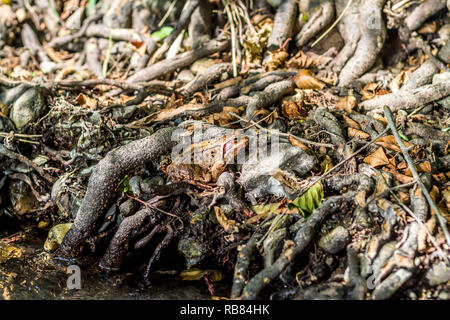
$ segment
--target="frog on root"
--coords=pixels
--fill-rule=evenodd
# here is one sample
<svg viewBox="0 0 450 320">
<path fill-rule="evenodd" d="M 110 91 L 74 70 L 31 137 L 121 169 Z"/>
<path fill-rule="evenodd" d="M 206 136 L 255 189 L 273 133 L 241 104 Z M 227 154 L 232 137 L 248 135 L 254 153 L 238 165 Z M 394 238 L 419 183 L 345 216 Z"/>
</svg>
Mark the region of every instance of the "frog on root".
<svg viewBox="0 0 450 320">
<path fill-rule="evenodd" d="M 216 137 L 191 144 L 190 146 L 168 165 L 162 165 L 162 171 L 169 175 L 170 178 L 175 181 L 184 181 L 196 183 L 215 183 L 220 175 L 228 169 L 229 165 L 236 163 L 236 159 L 241 152 L 244 152 L 248 144 L 248 138 L 238 132 L 233 132 L 233 134 Z"/>
</svg>

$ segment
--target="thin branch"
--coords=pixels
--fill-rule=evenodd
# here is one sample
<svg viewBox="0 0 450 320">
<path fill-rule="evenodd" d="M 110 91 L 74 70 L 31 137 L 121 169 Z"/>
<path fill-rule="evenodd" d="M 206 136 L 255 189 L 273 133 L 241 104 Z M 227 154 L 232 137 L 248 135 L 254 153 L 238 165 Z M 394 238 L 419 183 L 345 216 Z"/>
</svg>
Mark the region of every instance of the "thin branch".
<svg viewBox="0 0 450 320">
<path fill-rule="evenodd" d="M 406 147 L 403 142 L 396 128 L 392 113 L 389 107 L 385 105 L 384 111 L 388 124 L 401 150 L 404 157 L 415 180 L 416 180 L 429 204 L 435 213 L 442 228 L 447 242 L 448 246 L 450 246 L 450 235 L 447 227 L 445 218 L 442 215 L 439 210 L 422 181 L 414 166 L 413 160 L 411 158 Z"/>
<path fill-rule="evenodd" d="M 315 142 L 302 138 L 299 137 L 289 133 L 285 133 L 273 130 L 268 129 L 263 127 L 256 122 L 249 120 L 243 118 L 236 114 L 232 112 L 227 112 L 231 115 L 241 120 L 251 124 L 256 127 L 263 131 L 267 132 L 271 134 L 276 135 L 283 137 L 291 137 L 305 144 L 313 145 L 323 147 L 334 148 L 335 146 L 331 144 Z"/>
</svg>

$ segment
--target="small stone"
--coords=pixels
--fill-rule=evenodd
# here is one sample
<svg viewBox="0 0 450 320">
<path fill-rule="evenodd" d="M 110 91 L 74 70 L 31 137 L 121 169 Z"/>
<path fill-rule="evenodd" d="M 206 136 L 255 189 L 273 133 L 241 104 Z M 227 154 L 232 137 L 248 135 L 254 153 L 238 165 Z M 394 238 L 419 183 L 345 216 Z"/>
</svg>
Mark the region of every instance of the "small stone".
<svg viewBox="0 0 450 320">
<path fill-rule="evenodd" d="M 57 249 L 63 241 L 64 237 L 73 224 L 74 223 L 67 223 L 63 224 L 60 224 L 53 226 L 50 230 L 47 238 L 44 244 L 44 249 L 47 251 L 51 252 Z"/>
<path fill-rule="evenodd" d="M 438 299 L 443 300 L 450 300 L 450 292 L 448 291 L 441 291 L 439 294 Z"/>
<path fill-rule="evenodd" d="M 204 59 L 200 59 L 193 63 L 190 68 L 191 72 L 195 75 L 199 74 L 206 70 L 208 68 L 215 64 L 214 60 L 212 59 L 206 58 L 202 58 Z"/>
<path fill-rule="evenodd" d="M 342 226 L 337 226 L 339 227 L 334 228 L 331 232 L 321 237 L 319 241 L 319 247 L 325 251 L 331 254 L 336 254 L 342 250 L 346 247 L 350 240 L 350 236 L 348 231 Z"/>
<path fill-rule="evenodd" d="M 195 77 L 191 71 L 187 69 L 185 69 L 181 71 L 180 72 L 177 76 L 176 79 L 182 82 L 187 83 L 193 80 Z"/>
<path fill-rule="evenodd" d="M 436 264 L 427 272 L 426 277 L 430 286 L 436 286 L 442 283 L 444 283 L 450 281 L 450 267 L 445 264 L 444 262 L 439 262 L 441 263 Z"/>
<path fill-rule="evenodd" d="M 10 118 L 15 125 L 18 129 L 22 128 L 32 122 L 36 120 L 43 115 L 46 109 L 46 102 L 44 96 L 42 92 L 39 88 L 30 88 L 17 99 L 13 105 L 10 112 Z"/>
<path fill-rule="evenodd" d="M 30 186 L 25 182 L 21 180 L 14 180 L 10 183 L 10 187 L 9 194 L 11 203 L 15 213 L 21 216 L 35 211 L 39 206 L 39 202 L 36 198 L 32 191 Z"/>
<path fill-rule="evenodd" d="M 279 148 L 277 152 L 271 152 L 271 146 L 267 147 L 269 155 L 265 156 L 258 152 L 250 156 L 248 160 L 242 166 L 242 173 L 239 179 L 239 183 L 243 186 L 248 193 L 256 198 L 270 194 L 281 196 L 289 196 L 280 183 L 270 175 L 273 170 L 282 170 L 290 173 L 293 172 L 300 177 L 310 171 L 313 167 L 316 160 L 301 149 L 286 143 L 280 143 Z"/>
</svg>

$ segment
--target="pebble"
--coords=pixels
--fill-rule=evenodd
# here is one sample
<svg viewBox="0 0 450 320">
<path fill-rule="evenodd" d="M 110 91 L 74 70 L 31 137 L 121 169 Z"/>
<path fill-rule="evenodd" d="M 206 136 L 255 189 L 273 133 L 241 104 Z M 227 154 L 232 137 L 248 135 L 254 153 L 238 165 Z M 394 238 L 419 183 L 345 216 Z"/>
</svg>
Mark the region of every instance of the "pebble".
<svg viewBox="0 0 450 320">
<path fill-rule="evenodd" d="M 321 237 L 319 241 L 319 247 L 325 251 L 331 254 L 337 254 L 346 247 L 350 240 L 350 236 L 348 230 L 341 226 L 338 226 L 331 231 L 327 234 Z"/>
<path fill-rule="evenodd" d="M 443 262 L 439 262 L 438 264 L 433 265 L 431 269 L 427 272 L 426 277 L 430 286 L 436 286 L 442 283 L 444 283 L 450 281 L 450 267 L 448 266 Z"/>
<path fill-rule="evenodd" d="M 64 238 L 64 237 L 73 224 L 74 223 L 66 223 L 64 224 L 60 224 L 53 226 L 50 230 L 47 238 L 44 244 L 44 248 L 45 250 L 50 252 L 55 250 L 59 247 L 62 242 Z"/>
<path fill-rule="evenodd" d="M 47 108 L 45 99 L 43 94 L 41 90 L 37 88 L 30 88 L 17 99 L 14 103 L 10 111 L 10 119 L 15 125 L 18 129 L 22 128 L 32 122 L 36 120 L 43 115 Z"/>
</svg>

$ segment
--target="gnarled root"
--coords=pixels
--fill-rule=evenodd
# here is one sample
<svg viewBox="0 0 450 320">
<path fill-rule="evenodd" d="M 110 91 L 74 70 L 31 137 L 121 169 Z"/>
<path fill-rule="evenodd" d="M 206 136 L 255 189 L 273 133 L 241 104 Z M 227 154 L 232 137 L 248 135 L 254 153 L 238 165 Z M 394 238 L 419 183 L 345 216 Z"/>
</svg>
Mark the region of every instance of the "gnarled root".
<svg viewBox="0 0 450 320">
<path fill-rule="evenodd" d="M 332 71 L 339 73 L 346 63 L 351 57 L 355 51 L 360 37 L 359 12 L 359 7 L 361 0 L 354 0 L 350 5 L 345 12 L 341 20 L 338 25 L 339 31 L 345 42 L 344 46 L 339 53 L 335 58 L 331 64 Z M 348 1 L 346 0 L 336 0 L 336 7 L 337 15 L 340 15 L 344 9 Z"/>
<path fill-rule="evenodd" d="M 426 85 L 425 85 L 410 91 L 405 91 L 401 90 L 394 93 L 379 96 L 373 99 L 367 100 L 361 103 L 360 106 L 366 110 L 375 113 L 383 113 L 383 107 L 387 105 L 393 110 L 397 110 L 402 109 L 406 111 L 415 109 L 421 106 L 440 99 L 450 95 L 450 81 Z"/>
<path fill-rule="evenodd" d="M 337 147 L 337 155 L 340 161 L 350 156 L 353 152 L 351 146 L 347 145 L 346 140 L 343 133 L 338 121 L 334 116 L 334 115 L 327 111 L 324 107 L 316 109 L 315 118 L 321 128 L 331 133 L 330 137 L 332 141 Z M 350 174 L 356 172 L 356 160 L 353 158 L 345 164 L 346 172 Z"/>
<path fill-rule="evenodd" d="M 417 30 L 427 19 L 439 11 L 445 8 L 446 4 L 446 0 L 428 0 L 423 2 L 417 7 L 413 11 L 408 17 L 404 20 L 405 26 L 401 31 L 402 38 L 407 40 L 411 31 Z"/>
<path fill-rule="evenodd" d="M 320 8 L 308 21 L 301 31 L 296 37 L 296 43 L 299 48 L 305 45 L 314 37 L 325 27 L 330 24 L 334 16 L 334 8 L 333 1 L 329 0 L 320 3 Z"/>
<path fill-rule="evenodd" d="M 169 152 L 176 143 L 170 139 L 175 128 L 164 128 L 159 130 L 151 136 L 132 142 L 124 146 L 109 152 L 104 159 L 100 161 L 89 180 L 87 192 L 78 211 L 73 225 L 66 235 L 60 247 L 56 252 L 56 256 L 67 259 L 77 257 L 82 253 L 83 245 L 96 231 L 97 223 L 101 216 L 111 203 L 114 192 L 121 178 L 128 172 L 156 159 L 162 155 Z"/>
<path fill-rule="evenodd" d="M 380 52 L 384 44 L 386 37 L 386 30 L 382 15 L 382 11 L 385 0 L 364 0 L 360 9 L 359 23 L 361 36 L 356 49 L 353 55 L 341 71 L 339 75 L 339 85 L 344 86 L 361 76 L 372 67 Z"/>
<path fill-rule="evenodd" d="M 284 0 L 278 8 L 276 14 L 273 28 L 267 43 L 267 48 L 270 52 L 278 49 L 283 46 L 286 40 L 292 36 L 297 10 L 297 0 Z"/>
</svg>

